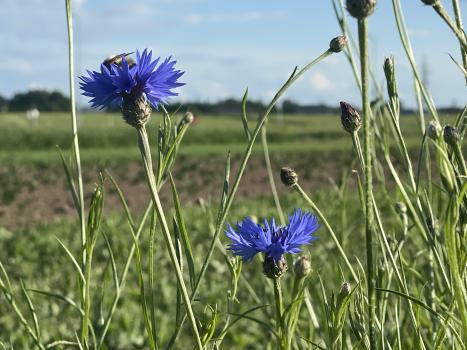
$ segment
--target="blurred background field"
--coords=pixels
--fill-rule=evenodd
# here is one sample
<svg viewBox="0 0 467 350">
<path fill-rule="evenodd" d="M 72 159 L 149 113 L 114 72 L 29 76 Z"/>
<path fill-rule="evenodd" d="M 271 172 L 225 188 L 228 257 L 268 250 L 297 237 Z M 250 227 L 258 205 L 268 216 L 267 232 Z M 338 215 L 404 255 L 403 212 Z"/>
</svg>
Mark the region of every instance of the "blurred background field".
<svg viewBox="0 0 467 350">
<path fill-rule="evenodd" d="M 0 114 L 0 127 L 3 136 L 0 140 L 0 203 L 0 249 L 5 266 L 13 281 L 28 280 L 28 288 L 48 288 L 76 300 L 76 282 L 72 265 L 56 239 L 66 242 L 71 251 L 79 251 L 78 225 L 56 145 L 69 155 L 69 119 L 66 113 L 43 114 L 35 126 L 21 113 Z M 354 166 L 350 138 L 342 129 L 338 115 L 276 115 L 267 122 L 270 151 L 275 178 L 284 210 L 289 213 L 295 208 L 309 209 L 303 200 L 280 185 L 279 170 L 282 165 L 293 165 L 299 173 L 301 182 L 332 223 L 346 252 L 362 259 L 365 255 L 361 245 L 363 218 L 359 213 L 358 195 L 350 171 Z M 246 143 L 240 116 L 199 116 L 190 128 L 183 143 L 173 173 L 180 194 L 197 265 L 201 265 L 216 213 L 224 171 L 225 158 L 228 150 L 232 152 L 233 173 Z M 122 188 L 138 220 L 150 200 L 132 130 L 125 125 L 118 114 L 87 113 L 79 115 L 86 202 L 101 171 L 111 173 Z M 261 145 L 258 141 L 228 219 L 232 223 L 252 214 L 260 219 L 277 215 L 270 193 Z M 134 316 L 140 314 L 136 273 L 131 267 L 128 282 L 105 345 L 111 349 L 144 349 L 143 320 Z M 52 301 L 38 294 L 33 296 L 37 312 L 42 321 L 43 337 L 50 340 L 71 337 L 70 330 L 79 319 L 77 311 L 60 300 Z M 105 216 L 102 230 L 109 238 L 115 252 L 119 271 L 123 270 L 123 262 L 131 243 L 131 235 L 114 189 L 107 180 L 105 188 Z M 174 316 L 164 311 L 173 308 L 174 280 L 166 252 L 156 248 L 157 270 L 158 325 L 161 339 L 167 339 L 171 334 Z M 202 297 L 194 307 L 201 313 L 207 303 L 225 309 L 225 291 L 230 287 L 221 249 L 217 249 L 201 293 Z M 324 275 L 337 272 L 342 262 L 330 237 L 322 229 L 318 233 L 319 240 L 310 249 L 313 269 Z M 268 304 L 269 291 L 256 282 L 262 281 L 261 270 L 256 262 L 244 266 L 244 277 L 252 283 L 254 296 L 242 286 L 238 296 L 240 302 L 235 311 L 244 311 L 257 305 L 258 300 Z M 262 345 L 253 346 L 267 331 L 261 324 L 242 320 L 235 325 L 236 331 L 229 334 L 223 346 L 262 350 Z M 96 249 L 94 291 L 99 294 L 111 282 L 107 252 L 102 242 Z M 28 346 L 28 341 L 10 313 L 0 313 L 0 339 L 12 341 L 17 347 Z M 407 116 L 402 120 L 412 153 L 418 152 L 419 131 L 414 117 Z M 389 191 L 378 195 L 386 212 L 395 213 L 392 205 L 397 197 L 388 184 Z M 271 308 L 263 307 L 250 315 L 264 320 L 273 317 Z M 161 190 L 163 203 L 172 208 L 171 195 L 167 183 Z M 155 114 L 148 128 L 154 145 L 159 116 Z M 185 327 L 179 347 L 191 345 L 189 329 Z M 108 300 L 103 300 L 101 306 L 94 305 L 95 320 L 99 320 L 99 310 L 108 308 Z M 327 288 L 339 288 L 341 280 L 327 280 Z M 388 225 L 397 227 L 398 222 L 389 214 Z M 317 288 L 311 297 L 318 302 L 320 295 Z M 147 244 L 142 243 L 143 256 L 147 256 Z M 317 323 L 315 331 L 320 334 L 323 325 Z M 164 245 L 160 235 L 155 245 Z M 141 242 L 147 242 L 147 229 Z M 7 307 L 0 302 L 0 310 Z"/>
<path fill-rule="evenodd" d="M 23 113 L 0 113 L 0 200 L 0 222 L 6 227 L 11 229 L 54 220 L 64 215 L 74 216 L 59 153 L 59 149 L 69 155 L 71 136 L 69 114 L 58 113 L 42 113 L 37 123 L 32 124 Z M 312 188 L 313 193 L 325 192 L 354 167 L 352 145 L 347 133 L 343 130 L 338 115 L 293 115 L 273 114 L 267 124 L 269 146 L 276 183 L 280 184 L 279 168 L 288 165 L 296 168 L 304 185 Z M 239 115 L 198 115 L 186 135 L 173 172 L 183 200 L 194 203 L 200 198 L 218 199 L 220 186 L 223 180 L 226 152 L 231 151 L 234 170 L 244 150 L 245 136 Z M 79 115 L 81 156 L 83 161 L 84 180 L 88 194 L 92 189 L 100 172 L 109 171 L 126 191 L 130 202 L 139 211 L 144 209 L 148 196 L 134 134 L 117 113 L 84 113 Z M 253 149 L 253 156 L 239 190 L 239 200 L 271 199 L 260 139 Z M 403 132 L 410 151 L 417 159 L 421 141 L 419 128 L 415 116 L 405 115 L 401 120 Z M 160 122 L 160 115 L 155 112 L 149 127 L 149 135 L 154 145 L 157 141 L 157 127 Z M 117 212 L 121 209 L 115 193 L 110 193 L 106 206 L 110 212 Z M 455 116 L 444 115 L 443 122 L 452 122 Z M 163 191 L 163 198 L 171 198 L 170 191 Z M 278 185 L 281 194 L 287 191 Z"/>
</svg>

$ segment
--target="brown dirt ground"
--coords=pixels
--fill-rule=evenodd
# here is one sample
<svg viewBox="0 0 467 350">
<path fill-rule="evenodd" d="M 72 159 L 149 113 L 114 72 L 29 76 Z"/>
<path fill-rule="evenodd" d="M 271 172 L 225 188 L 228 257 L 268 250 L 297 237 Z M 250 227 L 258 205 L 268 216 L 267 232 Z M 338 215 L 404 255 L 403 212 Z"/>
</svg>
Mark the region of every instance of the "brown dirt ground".
<svg viewBox="0 0 467 350">
<path fill-rule="evenodd" d="M 37 167 L 25 165 L 0 167 L 0 226 L 12 230 L 40 223 L 48 223 L 64 217 L 72 217 L 76 215 L 67 185 L 64 171 L 60 166 Z M 216 203 L 219 198 L 224 175 L 225 159 L 220 157 L 194 159 L 179 158 L 173 172 L 175 181 L 182 203 L 190 202 L 194 203 L 198 198 L 211 199 Z M 302 155 L 298 157 L 282 156 L 271 159 L 277 187 L 281 194 L 287 191 L 280 182 L 279 173 L 280 167 L 286 165 L 294 167 L 299 174 L 302 186 L 307 189 L 328 186 L 333 179 L 337 183 L 343 171 L 351 163 L 342 159 L 337 159 L 335 154 L 320 154 L 319 159 L 312 155 Z M 94 165 L 83 165 L 83 177 L 85 185 L 85 200 L 88 204 L 94 185 L 99 180 L 99 172 L 109 171 L 118 183 L 126 197 L 133 212 L 140 213 L 145 209 L 149 200 L 149 196 L 141 164 L 135 161 L 122 164 Z M 269 196 L 269 185 L 263 157 L 254 155 L 250 160 L 237 193 L 237 199 L 259 198 Z M 113 186 L 106 181 L 106 213 L 121 212 L 121 206 Z M 171 200 L 170 187 L 166 185 L 161 191 L 162 202 Z M 240 157 L 233 157 L 232 162 L 231 179 L 234 178 L 240 162 Z"/>
</svg>

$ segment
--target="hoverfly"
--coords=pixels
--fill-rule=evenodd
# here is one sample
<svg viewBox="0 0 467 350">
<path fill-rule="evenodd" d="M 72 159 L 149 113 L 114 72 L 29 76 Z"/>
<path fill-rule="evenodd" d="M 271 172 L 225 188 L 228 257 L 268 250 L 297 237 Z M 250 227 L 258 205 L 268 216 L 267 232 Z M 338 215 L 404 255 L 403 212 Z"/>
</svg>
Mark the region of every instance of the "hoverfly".
<svg viewBox="0 0 467 350">
<path fill-rule="evenodd" d="M 134 60 L 130 57 L 126 57 L 128 56 L 134 53 L 135 52 L 131 52 L 129 53 L 122 53 L 117 55 L 113 55 L 107 58 L 103 61 L 103 64 L 109 69 L 111 68 L 112 64 L 121 65 L 122 59 L 124 56 L 130 68 L 135 65 L 135 64 Z"/>
</svg>

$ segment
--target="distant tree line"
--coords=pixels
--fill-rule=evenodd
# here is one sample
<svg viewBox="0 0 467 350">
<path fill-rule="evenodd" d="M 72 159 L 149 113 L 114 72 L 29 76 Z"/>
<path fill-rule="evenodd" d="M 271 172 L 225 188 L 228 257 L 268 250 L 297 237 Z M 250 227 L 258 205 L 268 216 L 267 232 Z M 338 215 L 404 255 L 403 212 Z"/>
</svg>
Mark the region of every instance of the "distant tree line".
<svg viewBox="0 0 467 350">
<path fill-rule="evenodd" d="M 32 108 L 36 108 L 40 111 L 67 111 L 70 107 L 70 99 L 59 91 L 39 90 L 32 90 L 16 94 L 10 99 L 0 96 L 0 112 L 4 111 L 26 111 Z M 181 104 L 176 101 L 166 107 L 170 111 L 174 111 L 179 109 L 182 112 L 189 110 L 197 114 L 237 114 L 241 113 L 242 107 L 242 101 L 238 99 L 229 98 L 215 102 L 209 102 L 189 101 Z M 339 103 L 333 106 L 322 104 L 301 104 L 287 99 L 273 109 L 274 113 L 295 114 L 336 114 L 340 113 Z M 258 114 L 265 110 L 266 105 L 260 101 L 254 101 L 252 100 L 247 102 L 246 106 L 249 114 Z M 459 113 L 459 109 L 455 107 L 440 108 L 439 113 Z M 405 108 L 402 104 L 402 113 L 408 114 L 415 112 L 411 109 Z M 120 109 L 117 107 L 106 111 L 116 111 Z M 91 109 L 87 105 L 86 109 Z"/>
<path fill-rule="evenodd" d="M 31 90 L 29 91 L 16 94 L 10 99 L 0 96 L 0 111 L 26 111 L 32 108 L 36 108 L 41 111 L 51 112 L 52 111 L 65 111 L 70 109 L 70 101 L 69 97 L 65 96 L 59 91 L 37 90 Z"/>
</svg>

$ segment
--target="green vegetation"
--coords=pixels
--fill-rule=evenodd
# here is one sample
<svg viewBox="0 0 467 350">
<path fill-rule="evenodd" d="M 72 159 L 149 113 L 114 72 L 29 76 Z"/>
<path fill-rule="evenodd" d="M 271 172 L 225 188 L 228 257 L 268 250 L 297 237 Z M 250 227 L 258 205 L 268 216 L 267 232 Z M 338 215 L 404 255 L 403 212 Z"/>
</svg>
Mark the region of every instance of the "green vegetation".
<svg viewBox="0 0 467 350">
<path fill-rule="evenodd" d="M 71 145 L 71 138 L 69 116 L 65 113 L 46 113 L 41 115 L 37 125 L 31 125 L 23 113 L 0 113 L 0 129 L 2 133 L 0 140 L 0 164 L 59 164 L 60 160 L 56 146 L 66 151 Z M 308 153 L 319 154 L 323 152 L 332 153 L 350 150 L 352 144 L 347 135 L 343 130 L 338 115 L 311 116 L 307 115 L 271 115 L 268 124 L 268 138 L 271 154 L 289 154 Z M 96 113 L 86 113 L 79 115 L 80 147 L 83 162 L 99 162 L 139 160 L 139 156 L 134 135 L 118 114 Z M 180 155 L 203 157 L 215 155 L 225 156 L 227 149 L 234 154 L 241 154 L 244 149 L 244 133 L 239 116 L 207 116 L 199 115 L 196 123 L 189 131 L 184 140 L 185 147 L 180 148 Z M 404 116 L 401 121 L 403 133 L 411 150 L 416 152 L 420 145 L 419 130 L 415 116 Z M 154 130 L 161 121 L 160 115 L 156 114 L 149 124 Z M 454 116 L 445 116 L 441 120 L 452 123 Z M 261 152 L 260 146 L 254 148 L 254 152 Z M 155 139 L 155 135 L 150 133 L 149 138 Z"/>
</svg>

